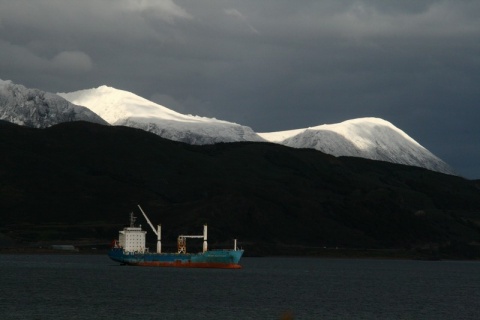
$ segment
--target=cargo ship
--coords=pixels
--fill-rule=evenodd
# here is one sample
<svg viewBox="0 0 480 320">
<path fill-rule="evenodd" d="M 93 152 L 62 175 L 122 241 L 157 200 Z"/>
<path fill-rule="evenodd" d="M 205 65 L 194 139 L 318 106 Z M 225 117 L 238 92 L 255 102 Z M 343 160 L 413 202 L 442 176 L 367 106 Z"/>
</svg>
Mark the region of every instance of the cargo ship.
<svg viewBox="0 0 480 320">
<path fill-rule="evenodd" d="M 146 241 L 146 231 L 142 230 L 141 226 L 135 226 L 136 218 L 132 212 L 130 215 L 130 226 L 125 228 L 119 232 L 119 239 L 115 240 L 111 249 L 108 254 L 111 259 L 123 265 L 166 267 L 203 268 L 214 268 L 237 269 L 241 268 L 239 262 L 243 254 L 244 250 L 237 248 L 237 242 L 235 238 L 234 243 L 234 248 L 226 250 L 208 250 L 207 237 L 207 225 L 204 225 L 203 235 L 179 235 L 177 239 L 177 252 L 167 253 L 162 253 L 161 240 L 161 225 L 158 225 L 156 230 L 140 206 L 138 206 L 143 215 L 157 237 L 157 248 L 156 252 L 149 252 L 145 245 Z M 186 243 L 189 238 L 203 239 L 203 251 L 196 253 L 188 253 Z"/>
</svg>

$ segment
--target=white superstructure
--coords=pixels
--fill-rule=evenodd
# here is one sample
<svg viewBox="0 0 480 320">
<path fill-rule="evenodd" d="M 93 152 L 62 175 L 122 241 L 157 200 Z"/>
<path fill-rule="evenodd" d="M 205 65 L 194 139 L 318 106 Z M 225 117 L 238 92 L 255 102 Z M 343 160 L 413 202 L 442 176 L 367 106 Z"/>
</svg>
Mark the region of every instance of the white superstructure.
<svg viewBox="0 0 480 320">
<path fill-rule="evenodd" d="M 142 231 L 141 227 L 135 227 L 135 222 L 136 218 L 131 212 L 130 219 L 130 227 L 127 227 L 120 231 L 119 232 L 119 246 L 123 248 L 127 252 L 145 252 L 146 235 L 146 231 Z"/>
</svg>

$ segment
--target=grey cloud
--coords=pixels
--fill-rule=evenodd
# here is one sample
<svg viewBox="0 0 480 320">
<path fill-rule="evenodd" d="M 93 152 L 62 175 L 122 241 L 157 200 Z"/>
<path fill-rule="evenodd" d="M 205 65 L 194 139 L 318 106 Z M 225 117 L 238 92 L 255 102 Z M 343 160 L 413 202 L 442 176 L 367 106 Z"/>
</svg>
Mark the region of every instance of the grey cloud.
<svg viewBox="0 0 480 320">
<path fill-rule="evenodd" d="M 39 56 L 28 50 L 27 48 L 6 42 L 0 40 L 0 63 L 1 69 L 5 71 L 10 70 L 20 70 L 32 72 L 58 72 L 61 74 L 74 74 L 80 72 L 82 73 L 90 71 L 92 67 L 92 62 L 89 56 L 82 52 L 76 51 L 64 51 L 60 52 L 50 59 Z"/>
<path fill-rule="evenodd" d="M 14 71 L 20 69 L 29 69 L 37 71 L 43 68 L 45 61 L 33 54 L 27 49 L 24 47 L 7 42 L 0 39 L 0 62 L 1 70 L 5 71 L 10 70 Z"/>
<path fill-rule="evenodd" d="M 253 32 L 257 34 L 259 34 L 258 30 L 256 29 L 249 23 L 247 18 L 241 13 L 236 9 L 232 8 L 228 9 L 225 9 L 224 11 L 226 15 L 232 16 L 239 19 Z"/>
<path fill-rule="evenodd" d="M 61 72 L 67 72 L 67 73 L 71 71 L 75 73 L 78 72 L 89 72 L 92 68 L 92 62 L 90 57 L 86 54 L 82 52 L 76 51 L 62 51 L 55 56 L 51 61 L 52 65 L 52 68 L 58 69 Z"/>
<path fill-rule="evenodd" d="M 156 18 L 162 19 L 171 23 L 176 19 L 191 19 L 192 17 L 185 9 L 181 7 L 176 4 L 171 0 L 131 0 L 127 2 L 129 5 L 128 7 L 143 14 L 150 14 Z"/>
</svg>

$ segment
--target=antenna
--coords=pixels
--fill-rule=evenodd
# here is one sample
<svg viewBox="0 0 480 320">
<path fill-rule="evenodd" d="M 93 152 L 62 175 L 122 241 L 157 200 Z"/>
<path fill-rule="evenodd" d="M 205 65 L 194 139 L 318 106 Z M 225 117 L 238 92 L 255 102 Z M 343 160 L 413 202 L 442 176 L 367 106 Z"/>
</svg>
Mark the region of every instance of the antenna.
<svg viewBox="0 0 480 320">
<path fill-rule="evenodd" d="M 131 212 L 130 215 L 130 227 L 132 227 L 132 229 L 135 225 L 135 224 L 137 217 L 134 216 L 133 212 Z"/>
</svg>

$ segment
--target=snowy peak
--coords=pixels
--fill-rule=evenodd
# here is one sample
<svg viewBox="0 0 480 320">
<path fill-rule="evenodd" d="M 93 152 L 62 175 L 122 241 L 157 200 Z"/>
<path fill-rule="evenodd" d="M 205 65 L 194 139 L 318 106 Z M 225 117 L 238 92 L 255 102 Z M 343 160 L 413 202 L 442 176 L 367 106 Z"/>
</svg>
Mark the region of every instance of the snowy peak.
<svg viewBox="0 0 480 320">
<path fill-rule="evenodd" d="M 30 89 L 23 86 L 15 84 L 10 81 L 0 80 L 0 120 L 4 120 L 21 125 L 38 128 L 44 128 L 58 123 L 74 121 L 88 121 L 103 124 L 108 124 L 93 112 L 86 108 L 72 104 L 63 98 L 57 95 L 36 89 Z"/>
<path fill-rule="evenodd" d="M 68 93 L 58 93 L 58 95 L 76 104 L 85 106 L 99 115 L 111 124 L 115 124 L 118 121 L 133 117 L 140 119 L 160 118 L 166 120 L 171 120 L 185 122 L 203 122 L 214 121 L 210 119 L 181 114 L 127 91 L 117 89 L 103 85 L 97 88 L 89 89 Z"/>
<path fill-rule="evenodd" d="M 210 144 L 220 142 L 253 141 L 265 141 L 250 128 L 234 123 L 210 118 L 181 114 L 132 93 L 106 86 L 68 93 L 57 93 L 61 96 L 73 103 L 85 106 L 98 114 L 112 125 L 124 125 L 149 131 L 168 139 L 194 144 Z"/>
<path fill-rule="evenodd" d="M 404 132 L 389 122 L 378 118 L 359 118 L 336 124 L 331 124 L 302 129 L 268 133 L 258 133 L 265 139 L 277 143 L 296 148 L 312 148 L 336 156 L 351 156 L 421 167 L 449 174 L 455 174 L 453 169 L 418 143 Z"/>
<path fill-rule="evenodd" d="M 326 124 L 307 128 L 284 131 L 265 133 L 259 133 L 263 138 L 271 142 L 281 142 L 287 139 L 291 138 L 308 130 L 313 131 L 331 131 L 344 137 L 345 138 L 356 142 L 358 148 L 365 147 L 371 143 L 372 138 L 379 132 L 376 131 L 388 128 L 396 131 L 406 139 L 418 144 L 404 132 L 396 127 L 388 121 L 379 118 L 369 117 L 354 119 L 335 124 Z"/>
<path fill-rule="evenodd" d="M 341 135 L 352 142 L 357 148 L 366 150 L 376 146 L 376 142 L 379 138 L 385 140 L 392 142 L 393 141 L 398 141 L 400 137 L 420 147 L 422 146 L 401 130 L 388 121 L 378 118 L 368 117 L 370 118 L 360 118 L 346 121 L 337 124 L 323 125 L 311 128 L 309 130 L 328 130 Z"/>
</svg>

